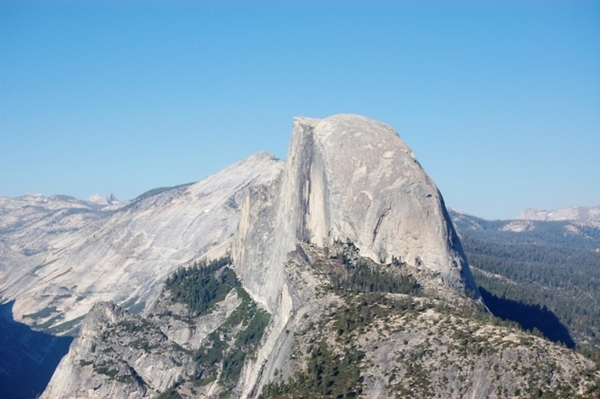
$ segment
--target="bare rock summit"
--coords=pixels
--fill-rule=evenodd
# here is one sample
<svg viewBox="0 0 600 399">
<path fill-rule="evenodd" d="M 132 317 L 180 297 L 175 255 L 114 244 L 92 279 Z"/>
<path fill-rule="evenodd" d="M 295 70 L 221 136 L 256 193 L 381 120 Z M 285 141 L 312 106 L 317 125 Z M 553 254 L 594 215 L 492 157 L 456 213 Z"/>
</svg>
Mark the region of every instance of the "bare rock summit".
<svg viewBox="0 0 600 399">
<path fill-rule="evenodd" d="M 385 397 L 505 398 L 542 396 L 542 391 L 577 394 L 593 392 L 600 377 L 590 359 L 491 319 L 482 303 L 467 297 L 465 290 L 479 295 L 455 231 L 439 191 L 395 131 L 385 124 L 357 115 L 338 115 L 323 119 L 295 118 L 286 165 L 265 156 L 222 172 L 194 186 L 187 187 L 167 201 L 138 204 L 122 222 L 133 234 L 142 227 L 156 235 L 175 235 L 179 252 L 195 244 L 196 252 L 170 258 L 169 268 L 146 262 L 137 287 L 153 287 L 154 298 L 140 315 L 109 303 L 97 303 L 83 321 L 79 337 L 74 340 L 45 391 L 42 398 L 77 397 L 180 398 Z M 168 209 L 169 223 L 135 225 L 139 211 L 150 208 L 156 220 L 163 222 Z M 200 254 L 210 258 L 198 267 L 181 268 L 173 275 L 174 261 L 197 258 Z M 181 230 L 191 237 L 218 235 L 210 240 L 181 240 Z M 184 208 L 171 206 L 175 201 L 187 204 Z M 215 260 L 216 249 L 226 256 Z M 212 213 L 220 215 L 216 220 L 205 217 Z M 149 257 L 147 252 L 139 252 L 140 259 Z"/>
<path fill-rule="evenodd" d="M 457 290 L 469 289 L 477 293 L 477 289 L 440 193 L 432 180 L 428 177 L 409 148 L 392 128 L 380 122 L 357 115 L 336 115 L 325 119 L 295 118 L 286 167 L 270 186 L 251 190 L 243 204 L 241 218 L 233 253 L 242 279 L 252 295 L 272 311 L 285 298 L 282 268 L 290 251 L 294 250 L 299 242 L 311 243 L 321 247 L 330 245 L 337 241 L 352 241 L 360 250 L 361 255 L 383 263 L 396 259 L 425 271 L 441 286 Z"/>
<path fill-rule="evenodd" d="M 32 195 L 15 198 L 0 197 L 0 295 L 5 301 L 14 299 L 15 319 L 39 329 L 50 330 L 56 333 L 72 333 L 96 301 L 111 301 L 128 308 L 137 307 L 139 311 L 155 300 L 166 277 L 179 267 L 203 256 L 217 256 L 226 250 L 237 227 L 239 216 L 238 204 L 244 196 L 245 191 L 256 184 L 267 184 L 282 170 L 283 162 L 266 153 L 258 153 L 196 183 L 167 188 L 154 189 L 130 201 L 101 206 L 95 203 L 62 196 L 46 197 L 39 195 Z"/>
</svg>

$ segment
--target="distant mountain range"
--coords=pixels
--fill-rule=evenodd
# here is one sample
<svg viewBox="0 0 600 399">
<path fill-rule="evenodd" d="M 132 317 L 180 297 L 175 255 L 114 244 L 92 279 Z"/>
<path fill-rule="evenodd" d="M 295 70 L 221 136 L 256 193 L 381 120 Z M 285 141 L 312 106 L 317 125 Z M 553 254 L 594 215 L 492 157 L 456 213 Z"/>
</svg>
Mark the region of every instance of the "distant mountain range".
<svg viewBox="0 0 600 399">
<path fill-rule="evenodd" d="M 355 115 L 338 115 L 324 119 L 295 118 L 287 162 L 260 152 L 196 183 L 152 190 L 129 202 L 95 195 L 88 202 L 65 196 L 0 198 L 0 395 L 12 398 L 111 398 L 150 399 L 183 398 L 347 398 L 428 397 L 465 398 L 597 397 L 600 392 L 600 372 L 592 351 L 600 346 L 600 221 L 489 221 L 447 210 L 439 190 L 395 131 L 383 123 Z M 570 349 L 590 349 L 587 357 Z"/>
<path fill-rule="evenodd" d="M 247 190 L 255 185 L 269 182 L 281 171 L 283 162 L 266 153 L 260 153 L 249 157 L 197 183 L 151 190 L 130 201 L 120 203 L 112 196 L 105 197 L 95 196 L 86 201 L 66 196 L 27 195 L 16 198 L 0 197 L 0 295 L 5 301 L 16 300 L 12 309 L 15 319 L 41 330 L 57 334 L 71 334 L 95 302 L 109 300 L 139 312 L 156 298 L 166 277 L 179 267 L 205 256 L 215 257 L 223 254 L 237 226 L 239 214 L 239 205 Z"/>
<path fill-rule="evenodd" d="M 516 219 L 521 220 L 553 221 L 564 221 L 568 220 L 589 221 L 600 221 L 600 204 L 593 206 L 572 206 L 563 208 L 556 210 L 546 210 L 534 208 L 530 208 L 526 209 L 519 214 Z"/>
<path fill-rule="evenodd" d="M 530 220 L 488 220 L 450 210 L 452 219 L 461 237 L 461 241 L 477 283 L 491 311 L 499 311 L 499 316 L 516 321 L 530 329 L 536 328 L 548 337 L 581 348 L 587 347 L 600 348 L 600 248 L 600 222 L 575 220 L 550 221 Z"/>
<path fill-rule="evenodd" d="M 600 221 L 565 220 L 555 221 L 531 220 L 524 219 L 490 220 L 478 217 L 454 210 L 450 210 L 451 217 L 458 230 L 464 235 L 476 237 L 487 241 L 520 244 L 534 244 L 594 250 L 600 248 Z"/>
</svg>

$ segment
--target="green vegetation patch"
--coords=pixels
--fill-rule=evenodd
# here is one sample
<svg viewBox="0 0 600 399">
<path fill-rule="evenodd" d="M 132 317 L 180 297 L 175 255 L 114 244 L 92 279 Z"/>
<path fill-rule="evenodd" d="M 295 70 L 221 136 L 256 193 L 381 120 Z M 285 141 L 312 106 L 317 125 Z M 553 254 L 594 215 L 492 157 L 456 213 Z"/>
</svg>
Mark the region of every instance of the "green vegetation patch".
<svg viewBox="0 0 600 399">
<path fill-rule="evenodd" d="M 506 310 L 502 317 L 521 322 L 528 330 L 533 330 L 532 323 L 546 336 L 555 341 L 565 342 L 569 346 L 575 346 L 596 360 L 600 360 L 600 265 L 600 253 L 596 251 L 600 244 L 600 229 L 589 224 L 567 221 L 526 221 L 527 229 L 517 232 L 503 228 L 511 221 L 488 221 L 471 216 L 449 212 L 462 235 L 461 241 L 473 271 L 476 282 L 483 290 L 484 299 L 498 302 L 498 307 Z M 524 310 L 531 314 L 524 316 Z"/>
<path fill-rule="evenodd" d="M 396 273 L 392 270 L 381 265 L 371 264 L 362 257 L 355 265 L 347 264 L 348 275 L 331 275 L 331 283 L 334 290 L 342 294 L 352 294 L 382 292 L 388 293 L 417 294 L 420 292 L 420 287 L 416 280 L 413 276 Z"/>
<path fill-rule="evenodd" d="M 345 304 L 330 309 L 323 314 L 316 323 L 310 323 L 305 330 L 298 333 L 297 346 L 302 342 L 310 343 L 303 351 L 299 346 L 297 353 L 303 360 L 304 368 L 285 381 L 272 382 L 264 386 L 260 398 L 304 398 L 308 399 L 325 398 L 355 398 L 363 393 L 363 378 L 361 371 L 366 353 L 356 347 L 357 337 L 374 328 L 378 320 L 387 320 L 390 315 L 401 315 L 422 312 L 433 305 L 417 303 L 411 296 L 396 297 L 381 293 L 364 293 L 351 299 L 348 297 Z M 330 347 L 327 342 L 331 335 L 335 337 L 335 347 Z"/>
<path fill-rule="evenodd" d="M 209 313 L 217 303 L 223 301 L 232 288 L 236 290 L 241 303 L 218 329 L 209 335 L 202 347 L 195 351 L 188 352 L 201 367 L 202 372 L 190 379 L 197 385 L 205 385 L 218 379 L 224 388 L 224 392 L 230 392 L 236 385 L 245 361 L 256 352 L 270 319 L 270 315 L 256 304 L 242 287 L 234 271 L 228 266 L 232 263 L 230 256 L 210 261 L 203 260 L 189 268 L 181 268 L 168 278 L 165 287 L 172 295 L 173 300 L 185 304 L 198 316 Z"/>
<path fill-rule="evenodd" d="M 204 369 L 202 376 L 195 381 L 199 384 L 203 385 L 218 378 L 220 383 L 226 388 L 232 389 L 237 383 L 243 366 L 248 357 L 253 355 L 257 349 L 263 336 L 271 316 L 265 311 L 259 308 L 239 284 L 237 290 L 242 302 L 221 327 L 209 335 L 205 345 L 193 354 L 195 361 L 202 365 Z"/>
<path fill-rule="evenodd" d="M 361 394 L 363 378 L 360 374 L 359 364 L 365 356 L 364 352 L 356 350 L 341 354 L 337 354 L 330 350 L 324 338 L 322 340 L 311 345 L 308 350 L 308 358 L 306 370 L 300 372 L 284 383 L 271 383 L 265 386 L 259 398 L 263 399 L 270 398 L 303 398 L 307 399 L 326 398 L 354 398 Z"/>
<path fill-rule="evenodd" d="M 375 263 L 372 259 L 360 256 L 358 248 L 350 241 L 343 243 L 337 240 L 332 247 L 325 250 L 326 258 L 318 259 L 312 264 L 313 268 L 329 277 L 330 287 L 336 293 L 343 296 L 349 295 L 353 296 L 360 293 L 397 293 L 413 295 L 417 295 L 421 292 L 421 288 L 416 279 L 411 275 L 406 273 L 405 266 L 399 259 L 393 258 L 390 264 Z"/>
<path fill-rule="evenodd" d="M 197 316 L 208 313 L 216 303 L 221 302 L 231 290 L 239 284 L 235 273 L 231 268 L 227 267 L 232 262 L 230 256 L 211 261 L 203 260 L 188 268 L 181 268 L 176 271 L 166 280 L 165 287 L 172 295 L 174 301 L 186 304 Z"/>
<path fill-rule="evenodd" d="M 576 342 L 578 349 L 583 349 L 581 344 L 587 342 L 590 346 L 585 353 L 600 360 L 600 308 L 597 304 L 600 299 L 600 254 L 592 251 L 545 245 L 489 242 L 468 236 L 463 239 L 463 244 L 477 284 L 482 288 L 482 292 L 497 302 L 504 304 L 507 314 L 501 316 L 513 320 L 518 320 L 526 328 L 532 330 L 531 322 L 546 336 L 552 340 L 564 342 L 571 346 Z M 530 311 L 531 315 L 524 317 L 525 323 L 518 318 L 525 314 L 523 309 Z"/>
</svg>

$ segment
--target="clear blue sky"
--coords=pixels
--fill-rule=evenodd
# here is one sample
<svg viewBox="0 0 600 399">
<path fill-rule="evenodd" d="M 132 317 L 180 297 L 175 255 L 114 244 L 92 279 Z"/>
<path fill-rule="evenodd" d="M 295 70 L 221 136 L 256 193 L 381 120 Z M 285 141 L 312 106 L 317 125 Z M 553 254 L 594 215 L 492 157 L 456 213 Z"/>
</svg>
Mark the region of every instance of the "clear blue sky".
<svg viewBox="0 0 600 399">
<path fill-rule="evenodd" d="M 0 196 L 19 196 L 27 193 L 66 194 L 86 199 L 94 193 L 113 194 L 125 201 L 150 189 L 195 181 L 262 149 L 285 160 L 294 116 L 324 117 L 338 113 L 356 113 L 383 121 L 396 129 L 440 188 L 447 205 L 485 218 L 511 218 L 527 207 L 556 208 L 571 205 L 600 204 L 600 2 L 596 1 L 388 1 L 26 1 L 0 0 Z"/>
</svg>

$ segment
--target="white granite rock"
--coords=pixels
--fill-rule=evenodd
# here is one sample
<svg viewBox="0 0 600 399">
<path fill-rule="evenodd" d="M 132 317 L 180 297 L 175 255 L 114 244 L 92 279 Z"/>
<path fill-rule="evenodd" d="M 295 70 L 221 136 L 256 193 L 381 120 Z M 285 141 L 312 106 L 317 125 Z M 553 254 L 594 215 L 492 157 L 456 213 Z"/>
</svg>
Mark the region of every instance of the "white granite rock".
<svg viewBox="0 0 600 399">
<path fill-rule="evenodd" d="M 281 176 L 269 186 L 252 190 L 242 204 L 242 214 L 233 253 L 239 273 L 246 287 L 254 298 L 273 312 L 284 300 L 283 266 L 289 252 L 295 249 L 297 242 L 310 242 L 319 246 L 331 245 L 336 240 L 351 240 L 361 250 L 361 255 L 386 263 L 394 257 L 418 268 L 430 271 L 442 285 L 461 291 L 466 288 L 477 291 L 458 239 L 438 189 L 394 130 L 382 123 L 357 115 L 337 115 L 321 120 L 296 117 L 286 166 Z"/>
<path fill-rule="evenodd" d="M 281 170 L 283 163 L 265 152 L 249 157 L 197 183 L 169 189 L 155 190 L 128 202 L 102 207 L 97 204 L 66 197 L 47 197 L 33 195 L 16 198 L 0 198 L 0 294 L 3 300 L 16 300 L 13 310 L 16 319 L 31 325 L 42 325 L 47 328 L 59 326 L 84 316 L 95 302 L 102 301 L 143 305 L 151 303 L 160 292 L 164 279 L 178 267 L 203 256 L 217 256 L 224 254 L 237 227 L 239 214 L 239 203 L 249 187 L 270 182 Z"/>
</svg>

